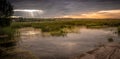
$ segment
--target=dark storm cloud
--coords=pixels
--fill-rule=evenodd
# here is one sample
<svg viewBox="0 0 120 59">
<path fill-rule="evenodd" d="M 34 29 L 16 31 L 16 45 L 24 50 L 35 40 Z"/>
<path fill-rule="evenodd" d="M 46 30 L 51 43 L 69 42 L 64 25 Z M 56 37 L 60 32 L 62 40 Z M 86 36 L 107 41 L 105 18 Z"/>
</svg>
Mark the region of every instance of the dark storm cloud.
<svg viewBox="0 0 120 59">
<path fill-rule="evenodd" d="M 76 14 L 81 13 L 96 11 L 103 10 L 109 10 L 120 9 L 120 0 L 9 0 L 14 6 L 15 9 L 38 9 L 43 10 L 46 12 L 42 15 L 40 16 L 47 17 L 52 17 L 64 15 Z M 18 14 L 16 13 L 15 13 L 16 15 Z"/>
</svg>

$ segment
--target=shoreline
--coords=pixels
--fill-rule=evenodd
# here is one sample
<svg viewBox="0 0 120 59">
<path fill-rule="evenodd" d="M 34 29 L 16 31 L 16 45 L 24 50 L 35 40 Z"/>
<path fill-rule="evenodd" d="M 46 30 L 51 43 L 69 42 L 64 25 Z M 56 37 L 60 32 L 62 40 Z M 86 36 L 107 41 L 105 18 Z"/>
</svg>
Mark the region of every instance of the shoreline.
<svg viewBox="0 0 120 59">
<path fill-rule="evenodd" d="M 117 43 L 113 42 L 111 43 L 105 44 L 105 45 L 100 47 L 87 52 L 82 54 L 78 56 L 76 56 L 70 59 L 120 59 L 120 43 Z"/>
</svg>

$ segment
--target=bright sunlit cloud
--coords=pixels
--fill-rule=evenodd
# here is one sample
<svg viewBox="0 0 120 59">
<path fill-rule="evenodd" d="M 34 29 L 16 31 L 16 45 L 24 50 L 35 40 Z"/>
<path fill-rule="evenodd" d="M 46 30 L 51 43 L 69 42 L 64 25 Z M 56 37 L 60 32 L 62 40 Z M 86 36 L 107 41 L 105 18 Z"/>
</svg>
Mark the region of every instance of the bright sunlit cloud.
<svg viewBox="0 0 120 59">
<path fill-rule="evenodd" d="M 101 10 L 103 11 L 92 12 L 83 14 L 75 15 L 67 15 L 61 17 L 63 18 L 102 18 L 100 19 L 105 18 L 120 18 L 120 10 Z"/>
<path fill-rule="evenodd" d="M 45 11 L 41 10 L 31 9 L 17 9 L 13 10 L 16 11 L 27 12 L 39 12 L 43 13 Z"/>
<path fill-rule="evenodd" d="M 104 11 L 100 11 L 97 13 L 120 13 L 120 10 L 102 10 Z"/>
<path fill-rule="evenodd" d="M 44 11 L 43 10 L 31 9 L 15 9 L 14 12 L 19 12 L 23 15 L 20 16 L 27 18 L 35 18 L 37 16 L 42 16 L 40 15 L 44 13 Z"/>
</svg>

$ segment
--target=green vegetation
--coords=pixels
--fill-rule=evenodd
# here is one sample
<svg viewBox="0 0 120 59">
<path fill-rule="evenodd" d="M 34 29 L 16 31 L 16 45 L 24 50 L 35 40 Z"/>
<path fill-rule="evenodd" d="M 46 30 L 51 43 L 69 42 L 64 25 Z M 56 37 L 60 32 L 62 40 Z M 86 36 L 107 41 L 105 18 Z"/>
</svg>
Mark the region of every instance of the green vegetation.
<svg viewBox="0 0 120 59">
<path fill-rule="evenodd" d="M 11 25 L 12 28 L 16 29 L 28 27 L 39 28 L 43 31 L 41 32 L 48 32 L 52 35 L 59 35 L 57 36 L 62 35 L 64 35 L 62 36 L 66 35 L 67 32 L 64 30 L 62 30 L 66 28 L 71 29 L 77 26 L 84 26 L 88 28 L 94 28 L 109 27 L 119 27 L 120 21 L 119 19 L 114 19 L 116 20 L 112 19 L 98 19 L 100 20 L 95 19 L 91 20 L 93 19 L 82 19 L 84 20 L 80 19 L 59 19 L 55 20 L 55 19 L 52 21 L 48 21 L 34 22 L 13 22 Z"/>
<path fill-rule="evenodd" d="M 13 14 L 13 7 L 9 1 L 7 0 L 0 0 L 0 51 L 1 55 L 0 55 L 1 57 L 3 52 L 4 53 L 7 51 L 3 48 L 15 45 L 14 44 L 10 42 L 15 42 L 15 40 L 13 40 L 15 31 L 14 29 L 10 27 L 11 20 L 10 16 L 14 15 Z"/>
<path fill-rule="evenodd" d="M 118 27 L 118 32 L 120 32 L 120 26 L 119 28 L 120 24 L 120 20 L 118 19 L 113 20 L 115 19 L 104 19 L 94 20 L 90 19 L 86 20 L 88 19 L 83 20 L 81 19 L 82 20 L 77 19 L 73 20 L 74 19 L 65 20 L 61 19 L 63 20 L 59 19 L 59 20 L 49 21 L 34 22 L 12 22 L 11 26 L 9 27 L 5 27 L 1 29 L 0 30 L 0 35 L 8 35 L 9 37 L 10 38 L 14 36 L 15 30 L 19 29 L 20 28 L 31 27 L 35 28 L 39 28 L 43 31 L 41 32 L 48 32 L 52 35 L 59 35 L 57 36 L 62 35 L 63 35 L 63 36 L 67 34 L 65 33 L 69 32 L 65 29 L 68 28 L 66 29 L 71 29 L 77 26 L 84 26 L 90 28 L 94 28 L 109 27 Z"/>
<path fill-rule="evenodd" d="M 35 22 L 13 22 L 11 25 L 12 28 L 20 28 L 29 27 L 38 28 L 42 28 L 40 29 L 44 32 L 56 31 L 60 30 L 64 28 L 71 28 L 75 26 L 79 26 L 94 27 L 118 27 L 120 23 L 120 20 L 101 20 L 103 19 L 99 20 L 60 20 L 62 19 L 55 21 L 49 21 Z"/>
<path fill-rule="evenodd" d="M 10 16 L 13 15 L 13 7 L 9 1 L 5 0 L 0 0 L 0 27 L 2 27 L 9 26 L 11 21 Z"/>
<path fill-rule="evenodd" d="M 10 50 L 11 52 L 14 48 L 15 45 L 16 47 L 16 42 L 19 40 L 15 39 L 15 36 L 14 36 L 16 32 L 16 30 L 10 27 L 3 27 L 1 28 L 0 29 L 0 51 L 1 55 L 0 56 L 2 56 L 3 54 L 3 56 L 9 53 L 6 53 Z"/>
<path fill-rule="evenodd" d="M 42 33 L 43 31 L 44 33 L 49 35 L 49 34 L 53 36 L 64 36 L 69 32 L 71 32 L 75 30 L 72 28 L 76 28 L 77 31 L 77 28 L 76 27 L 80 26 L 84 26 L 88 28 L 94 28 L 109 27 L 118 27 L 118 31 L 120 34 L 120 20 L 118 19 L 113 20 L 115 19 L 106 19 L 92 20 L 90 19 L 86 20 L 88 19 L 82 20 L 78 19 L 72 20 L 74 19 L 63 20 L 59 19 L 59 20 L 46 21 L 36 22 L 12 22 L 10 26 L 8 27 L 0 27 L 0 36 L 2 36 L 4 37 L 0 37 L 0 49 L 1 47 L 12 46 L 16 45 L 17 40 L 13 39 L 17 29 L 28 27 L 31 27 L 41 29 Z M 113 42 L 114 40 L 111 38 L 108 39 L 109 42 Z M 5 38 L 4 36 L 2 35 L 5 35 Z M 5 50 L 3 48 L 1 49 Z"/>
<path fill-rule="evenodd" d="M 16 30 L 10 27 L 3 27 L 5 28 L 1 28 L 0 31 L 0 43 L 6 42 L 14 39 L 14 36 L 16 32 Z"/>
<path fill-rule="evenodd" d="M 4 35 L 7 34 L 11 36 L 13 33 L 14 32 L 15 32 L 12 28 L 8 27 L 4 27 L 6 28 L 2 28 L 1 27 L 0 32 L 1 30 L 0 35 Z"/>
</svg>

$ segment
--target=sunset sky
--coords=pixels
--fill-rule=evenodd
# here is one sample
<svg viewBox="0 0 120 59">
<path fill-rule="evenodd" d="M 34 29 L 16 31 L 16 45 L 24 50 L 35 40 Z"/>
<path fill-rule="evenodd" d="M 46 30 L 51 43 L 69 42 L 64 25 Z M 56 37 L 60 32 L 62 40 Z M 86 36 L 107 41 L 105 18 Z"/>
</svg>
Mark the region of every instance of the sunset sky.
<svg viewBox="0 0 120 59">
<path fill-rule="evenodd" d="M 26 17 L 31 18 L 29 17 L 42 18 L 51 18 L 56 17 L 60 18 L 58 17 L 69 18 L 120 18 L 120 0 L 9 0 L 12 4 L 14 7 L 14 12 L 15 10 L 14 16 L 19 16 Z"/>
</svg>

